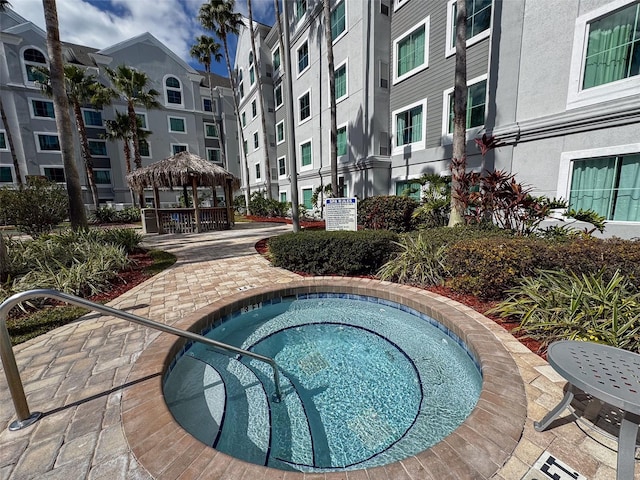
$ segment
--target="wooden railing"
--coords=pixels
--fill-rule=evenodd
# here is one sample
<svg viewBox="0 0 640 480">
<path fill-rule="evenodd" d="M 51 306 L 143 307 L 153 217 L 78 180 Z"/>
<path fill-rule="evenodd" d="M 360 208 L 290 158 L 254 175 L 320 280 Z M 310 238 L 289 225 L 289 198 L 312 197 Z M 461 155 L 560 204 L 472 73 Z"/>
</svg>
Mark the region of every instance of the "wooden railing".
<svg viewBox="0 0 640 480">
<path fill-rule="evenodd" d="M 231 225 L 229 221 L 227 207 L 202 207 L 198 209 L 199 215 L 199 222 L 196 222 L 196 210 L 193 208 L 182 208 L 160 209 L 157 210 L 160 220 L 160 233 L 195 233 L 229 229 Z"/>
</svg>

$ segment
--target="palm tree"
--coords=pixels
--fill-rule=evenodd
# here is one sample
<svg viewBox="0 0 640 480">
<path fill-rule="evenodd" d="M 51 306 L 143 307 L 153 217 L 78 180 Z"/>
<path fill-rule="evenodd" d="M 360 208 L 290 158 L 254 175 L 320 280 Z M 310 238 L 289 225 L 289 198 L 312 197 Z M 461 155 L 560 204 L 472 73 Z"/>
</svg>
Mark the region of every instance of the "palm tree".
<svg viewBox="0 0 640 480">
<path fill-rule="evenodd" d="M 76 65 L 66 64 L 64 68 L 64 74 L 66 93 L 74 113 L 75 122 L 80 138 L 81 152 L 93 201 L 95 208 L 99 207 L 98 189 L 95 182 L 92 157 L 81 107 L 89 103 L 97 110 L 110 103 L 112 98 L 117 95 L 113 90 L 99 83 L 96 76 L 92 74 L 88 74 L 86 70 Z M 37 70 L 42 74 L 38 82 L 44 94 L 51 97 L 52 91 L 50 73 L 45 67 Z"/>
<path fill-rule="evenodd" d="M 466 27 L 467 15 L 466 0 L 457 0 L 456 5 L 456 51 L 454 93 L 454 115 L 453 148 L 451 166 L 452 175 L 451 188 L 451 212 L 449 220 L 449 226 L 454 226 L 462 223 L 464 206 L 460 197 L 462 182 L 466 169 L 466 142 L 467 94 L 466 53 Z"/>
<path fill-rule="evenodd" d="M 47 45 L 50 62 L 50 71 L 55 117 L 59 138 L 66 181 L 66 186 L 69 198 L 69 216 L 72 230 L 88 229 L 87 217 L 82 199 L 81 185 L 75 162 L 71 121 L 69 113 L 69 104 L 65 89 L 62 52 L 60 43 L 58 18 L 55 0 L 43 0 L 43 5 L 47 36 Z"/>
<path fill-rule="evenodd" d="M 220 52 L 221 45 L 215 41 L 212 37 L 205 35 L 201 35 L 196 38 L 196 43 L 191 47 L 190 52 L 191 57 L 195 59 L 204 66 L 208 79 L 210 100 L 213 105 L 213 86 L 211 76 L 211 69 L 212 59 L 219 63 L 222 58 L 222 54 Z M 221 137 L 222 128 L 218 128 L 220 135 L 220 141 L 222 148 L 223 164 L 228 168 L 226 160 L 226 152 L 225 143 Z"/>
<path fill-rule="evenodd" d="M 0 118 L 4 126 L 7 139 L 8 146 L 11 154 L 15 172 L 16 176 L 16 181 L 19 186 L 22 186 L 22 180 L 19 163 L 15 151 L 14 145 L 13 138 L 7 118 L 5 110 L 3 104 L 1 96 L 0 98 Z M 0 12 L 4 12 L 11 4 L 6 0 L 0 0 Z"/>
<path fill-rule="evenodd" d="M 329 79 L 330 117 L 330 160 L 332 196 L 337 198 L 338 194 L 337 152 L 337 125 L 336 112 L 335 89 L 335 75 L 334 66 L 333 41 L 331 27 L 331 23 L 330 0 L 323 0 L 323 12 L 325 27 L 325 35 L 327 47 L 327 64 Z"/>
<path fill-rule="evenodd" d="M 252 0 L 247 0 L 249 19 L 249 28 L 251 40 L 251 45 L 254 62 L 254 66 L 257 82 L 258 96 L 261 112 L 261 122 L 263 137 L 264 148 L 265 170 L 267 197 L 270 201 L 273 198 L 271 184 L 271 172 L 269 152 L 269 143 L 267 134 L 267 130 L 264 98 L 263 93 L 262 74 L 260 58 L 256 49 L 256 45 L 254 33 L 254 28 L 252 10 Z"/>
<path fill-rule="evenodd" d="M 129 114 L 116 111 L 116 118 L 113 120 L 105 120 L 106 133 L 101 137 L 107 140 L 114 141 L 122 140 L 126 171 L 127 174 L 131 173 L 131 147 L 130 143 L 133 137 L 130 125 Z M 145 140 L 152 132 L 142 129 L 142 123 L 140 119 L 137 119 L 137 132 L 138 142 Z M 132 203 L 134 200 L 134 196 L 131 190 Z"/>
<path fill-rule="evenodd" d="M 120 65 L 114 70 L 105 66 L 105 69 L 115 89 L 127 105 L 127 109 L 132 135 L 134 162 L 136 169 L 142 168 L 142 162 L 139 149 L 138 128 L 138 118 L 135 111 L 135 105 L 142 105 L 148 109 L 161 107 L 156 98 L 160 93 L 152 88 L 147 88 L 150 80 L 146 73 L 138 71 L 130 67 L 124 65 Z M 144 197 L 143 192 L 139 192 L 140 207 L 144 207 Z"/>
<path fill-rule="evenodd" d="M 249 179 L 249 169 L 247 157 L 247 153 L 244 147 L 245 143 L 244 133 L 240 121 L 240 116 L 237 95 L 237 84 L 235 76 L 231 66 L 228 45 L 228 35 L 239 35 L 240 29 L 243 25 L 242 16 L 238 13 L 234 13 L 235 0 L 210 0 L 200 7 L 198 18 L 203 27 L 214 32 L 223 43 L 227 68 L 232 87 L 234 93 L 233 98 L 234 108 L 238 124 L 244 159 L 245 176 L 246 182 L 245 194 L 246 210 L 249 215 L 250 188 Z"/>
</svg>

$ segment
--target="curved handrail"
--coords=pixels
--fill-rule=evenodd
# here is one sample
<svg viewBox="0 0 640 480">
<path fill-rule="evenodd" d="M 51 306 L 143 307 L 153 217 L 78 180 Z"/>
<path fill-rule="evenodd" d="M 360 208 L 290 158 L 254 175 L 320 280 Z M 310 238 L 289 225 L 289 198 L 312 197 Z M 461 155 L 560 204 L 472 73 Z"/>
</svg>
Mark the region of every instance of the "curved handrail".
<svg viewBox="0 0 640 480">
<path fill-rule="evenodd" d="M 38 412 L 30 413 L 6 324 L 6 320 L 9 312 L 16 305 L 29 299 L 38 298 L 51 298 L 75 305 L 132 322 L 194 341 L 203 343 L 219 349 L 247 356 L 266 363 L 270 365 L 273 371 L 275 390 L 275 402 L 282 399 L 278 369 L 274 359 L 230 345 L 210 339 L 198 334 L 173 327 L 142 317 L 65 293 L 49 289 L 35 289 L 12 295 L 0 304 L 0 355 L 18 419 L 10 424 L 9 430 L 17 430 L 33 424 L 42 414 Z"/>
</svg>

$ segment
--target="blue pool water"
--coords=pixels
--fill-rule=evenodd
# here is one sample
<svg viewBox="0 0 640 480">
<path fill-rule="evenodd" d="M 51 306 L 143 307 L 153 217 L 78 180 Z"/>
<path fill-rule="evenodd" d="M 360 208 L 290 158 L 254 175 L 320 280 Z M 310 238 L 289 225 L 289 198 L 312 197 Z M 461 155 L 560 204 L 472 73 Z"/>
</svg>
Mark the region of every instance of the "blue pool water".
<svg viewBox="0 0 640 480">
<path fill-rule="evenodd" d="M 280 370 L 283 399 L 278 404 L 272 400 L 274 388 L 270 366 L 246 357 L 233 357 L 201 344 L 191 345 L 171 368 L 165 379 L 164 390 L 167 403 L 177 421 L 196 438 L 221 451 L 250 462 L 287 470 L 316 471 L 363 468 L 390 463 L 415 454 L 440 441 L 464 421 L 476 404 L 482 385 L 479 369 L 455 336 L 431 319 L 409 313 L 405 307 L 369 297 L 351 298 L 276 299 L 268 304 L 246 307 L 244 312 L 219 321 L 207 335 L 211 338 L 274 358 Z"/>
</svg>

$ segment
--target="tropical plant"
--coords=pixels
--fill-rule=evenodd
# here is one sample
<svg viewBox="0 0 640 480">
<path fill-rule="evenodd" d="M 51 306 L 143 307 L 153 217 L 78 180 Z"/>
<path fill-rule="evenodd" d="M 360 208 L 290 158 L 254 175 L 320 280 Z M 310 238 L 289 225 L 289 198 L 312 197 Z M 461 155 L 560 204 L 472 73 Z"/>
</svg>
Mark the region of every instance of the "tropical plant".
<svg viewBox="0 0 640 480">
<path fill-rule="evenodd" d="M 466 171 L 466 128 L 467 106 L 466 38 L 467 16 L 466 0 L 456 0 L 456 6 L 455 32 L 456 42 L 454 92 L 453 123 L 453 148 L 451 164 L 452 182 L 451 212 L 449 218 L 449 226 L 454 226 L 463 223 L 464 205 L 460 197 L 462 192 L 462 180 Z"/>
<path fill-rule="evenodd" d="M 376 274 L 382 279 L 400 283 L 417 285 L 421 286 L 438 285 L 442 283 L 447 273 L 445 263 L 446 245 L 430 241 L 427 236 L 422 234 L 414 235 L 405 234 L 401 236 L 400 241 L 395 244 L 400 248 L 391 258 Z"/>
<path fill-rule="evenodd" d="M 43 0 L 43 5 L 47 36 L 47 45 L 50 62 L 51 85 L 55 116 L 66 180 L 67 193 L 69 198 L 69 216 L 71 227 L 75 230 L 88 228 L 87 218 L 82 198 L 82 191 L 78 172 L 75 161 L 71 121 L 69 113 L 69 102 L 65 91 L 64 66 L 60 38 L 57 12 L 55 0 Z"/>
<path fill-rule="evenodd" d="M 423 186 L 422 193 L 421 204 L 413 211 L 413 219 L 416 226 L 420 229 L 438 227 L 447 225 L 450 211 L 451 193 L 451 182 L 450 177 L 444 177 L 438 174 L 425 174 L 417 181 Z"/>
<path fill-rule="evenodd" d="M 556 271 L 541 271 L 536 277 L 525 279 L 521 285 L 511 290 L 508 298 L 487 313 L 520 320 L 520 330 L 530 337 L 540 341 L 544 347 L 556 340 L 565 339 L 596 342 L 630 350 L 636 353 L 640 352 L 640 291 L 630 283 L 629 279 L 617 272 L 607 280 L 602 273 L 580 275 Z"/>
<path fill-rule="evenodd" d="M 73 110 L 76 127 L 80 138 L 81 152 L 84 163 L 87 179 L 95 208 L 99 206 L 98 190 L 95 181 L 93 169 L 93 162 L 84 120 L 81 108 L 83 105 L 90 104 L 96 109 L 100 109 L 105 105 L 110 104 L 112 98 L 116 95 L 114 91 L 98 82 L 97 76 L 89 73 L 84 68 L 67 63 L 64 67 L 64 74 L 66 94 Z M 50 73 L 47 68 L 39 67 L 38 71 L 40 75 L 37 82 L 40 86 L 43 93 L 48 96 L 52 97 L 52 90 Z"/>
<path fill-rule="evenodd" d="M 327 54 L 327 67 L 329 82 L 329 90 L 328 94 L 330 102 L 330 161 L 331 179 L 332 197 L 338 197 L 338 183 L 337 160 L 337 119 L 335 93 L 335 69 L 333 49 L 333 40 L 331 26 L 331 19 L 330 0 L 322 0 L 325 35 Z"/>
<path fill-rule="evenodd" d="M 142 163 L 140 151 L 138 131 L 139 124 L 135 109 L 135 105 L 141 105 L 148 109 L 159 108 L 160 104 L 155 98 L 159 96 L 159 92 L 148 86 L 150 80 L 147 74 L 124 65 L 119 65 L 115 70 L 105 66 L 105 69 L 112 83 L 114 88 L 127 105 L 127 112 L 129 120 L 134 157 L 134 162 L 136 169 L 142 168 Z M 143 192 L 139 192 L 140 206 L 144 206 L 144 196 Z"/>
<path fill-rule="evenodd" d="M 238 123 L 238 130 L 240 134 L 241 145 L 245 146 L 245 141 L 244 132 L 240 123 L 240 115 L 238 103 L 237 79 L 234 70 L 232 69 L 228 45 L 228 35 L 239 35 L 241 27 L 244 26 L 241 14 L 234 12 L 235 0 L 209 0 L 208 3 L 204 3 L 199 10 L 198 19 L 205 29 L 213 31 L 216 35 L 223 43 L 227 68 L 232 87 L 234 93 L 233 98 L 234 109 Z M 242 149 L 244 160 L 245 179 L 246 183 L 245 188 L 245 203 L 247 206 L 247 214 L 251 213 L 248 209 L 251 194 L 250 190 L 249 173 L 249 169 L 247 153 L 243 147 Z"/>
</svg>

